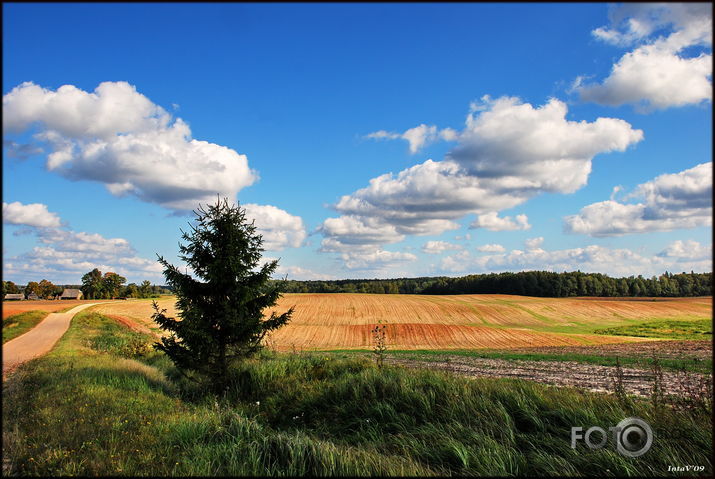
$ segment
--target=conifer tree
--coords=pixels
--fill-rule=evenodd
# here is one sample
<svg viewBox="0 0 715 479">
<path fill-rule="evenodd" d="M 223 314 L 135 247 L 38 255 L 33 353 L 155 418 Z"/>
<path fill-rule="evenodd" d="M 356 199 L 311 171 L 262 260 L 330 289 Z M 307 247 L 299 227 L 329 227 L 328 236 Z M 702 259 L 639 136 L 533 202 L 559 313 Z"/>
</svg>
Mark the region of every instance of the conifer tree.
<svg viewBox="0 0 715 479">
<path fill-rule="evenodd" d="M 272 313 L 264 319 L 263 310 L 275 305 L 281 295 L 278 290 L 279 284 L 269 280 L 279 264 L 276 259 L 259 267 L 262 251 L 262 239 L 253 222 L 249 223 L 240 205 L 231 206 L 226 198 L 214 204 L 205 209 L 201 206 L 195 211 L 196 223 L 189 232 L 182 231 L 182 238 L 187 244 L 180 244 L 180 257 L 194 273 L 196 278 L 172 265 L 159 255 L 159 261 L 164 267 L 164 275 L 177 296 L 177 307 L 179 319 L 167 317 L 165 309 L 160 309 L 155 301 L 152 319 L 171 334 L 155 344 L 155 348 L 165 352 L 184 375 L 197 379 L 193 373 L 198 373 L 198 380 L 207 378 L 216 393 L 226 388 L 228 368 L 232 362 L 251 356 L 262 347 L 261 342 L 267 332 L 277 329 L 289 321 L 293 308 L 281 314 Z"/>
</svg>

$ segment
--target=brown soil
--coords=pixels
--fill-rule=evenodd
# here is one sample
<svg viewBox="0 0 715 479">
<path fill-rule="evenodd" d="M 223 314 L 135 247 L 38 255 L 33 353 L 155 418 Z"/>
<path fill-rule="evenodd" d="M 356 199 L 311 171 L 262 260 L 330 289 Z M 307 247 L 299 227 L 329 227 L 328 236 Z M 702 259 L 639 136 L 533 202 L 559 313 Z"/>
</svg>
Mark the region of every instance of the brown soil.
<svg viewBox="0 0 715 479">
<path fill-rule="evenodd" d="M 616 367 L 604 366 L 568 361 L 537 361 L 473 358 L 449 355 L 434 361 L 427 361 L 389 358 L 385 361 L 410 367 L 423 367 L 450 371 L 469 377 L 495 377 L 524 379 L 557 386 L 572 386 L 600 392 L 613 392 Z M 659 341 L 655 342 L 572 347 L 570 346 L 509 349 L 508 352 L 527 352 L 557 354 L 595 354 L 607 356 L 640 357 L 677 358 L 689 358 L 708 359 L 712 357 L 712 343 L 708 341 Z M 648 369 L 623 367 L 623 383 L 627 393 L 642 396 L 650 396 L 654 381 L 654 373 Z M 707 376 L 703 374 L 663 371 L 664 393 L 681 395 L 688 386 L 692 387 Z"/>
</svg>

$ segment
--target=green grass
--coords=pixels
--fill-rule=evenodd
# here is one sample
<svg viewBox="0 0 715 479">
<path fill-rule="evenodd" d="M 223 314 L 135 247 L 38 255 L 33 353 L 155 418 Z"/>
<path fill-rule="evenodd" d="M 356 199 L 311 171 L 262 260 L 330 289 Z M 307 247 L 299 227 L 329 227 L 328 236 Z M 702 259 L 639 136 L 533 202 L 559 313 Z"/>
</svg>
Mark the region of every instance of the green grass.
<svg viewBox="0 0 715 479">
<path fill-rule="evenodd" d="M 3 344 L 8 341 L 17 337 L 29 331 L 42 321 L 49 313 L 45 311 L 26 311 L 28 312 L 19 313 L 8 317 L 3 320 L 3 327 L 2 334 Z"/>
<path fill-rule="evenodd" d="M 626 406 L 611 396 L 517 380 L 467 379 L 441 372 L 394 367 L 376 368 L 371 361 L 357 357 L 340 358 L 326 354 L 279 354 L 266 352 L 231 369 L 230 385 L 224 397 L 217 398 L 181 379 L 165 356 L 134 347 L 142 337 L 97 313 L 83 312 L 76 316 L 70 329 L 50 354 L 25 365 L 3 385 L 3 422 L 4 456 L 10 458 L 13 473 L 23 475 L 398 475 L 402 476 L 457 475 L 667 475 L 668 465 L 689 464 L 705 465 L 704 475 L 711 475 L 712 432 L 708 413 L 666 411 L 655 414 L 647 402 L 635 400 Z M 632 415 L 648 421 L 656 434 L 651 451 L 638 458 L 621 457 L 611 446 L 598 450 L 570 446 L 571 426 L 607 428 Z"/>
<path fill-rule="evenodd" d="M 696 320 L 656 320 L 625 326 L 616 327 L 597 330 L 593 332 L 600 334 L 630 336 L 670 339 L 687 340 L 712 340 L 712 319 L 698 319 Z"/>
</svg>

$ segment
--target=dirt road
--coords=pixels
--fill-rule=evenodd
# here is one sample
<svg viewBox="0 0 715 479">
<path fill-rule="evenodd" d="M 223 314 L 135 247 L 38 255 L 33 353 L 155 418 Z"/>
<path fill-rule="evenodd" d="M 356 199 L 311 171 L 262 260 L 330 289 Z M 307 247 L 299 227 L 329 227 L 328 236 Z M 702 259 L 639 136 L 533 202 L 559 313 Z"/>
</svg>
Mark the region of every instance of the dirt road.
<svg viewBox="0 0 715 479">
<path fill-rule="evenodd" d="M 35 357 L 40 356 L 48 352 L 67 330 L 74 315 L 80 311 L 99 303 L 88 303 L 77 306 L 65 313 L 51 313 L 33 329 L 18 337 L 3 344 L 3 378 L 20 364 Z"/>
</svg>

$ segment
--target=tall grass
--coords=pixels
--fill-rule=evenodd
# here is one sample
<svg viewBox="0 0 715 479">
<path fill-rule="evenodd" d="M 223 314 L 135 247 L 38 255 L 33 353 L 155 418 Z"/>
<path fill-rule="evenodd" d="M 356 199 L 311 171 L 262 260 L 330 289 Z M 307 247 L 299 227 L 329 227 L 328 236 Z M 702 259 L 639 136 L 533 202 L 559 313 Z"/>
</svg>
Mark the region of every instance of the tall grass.
<svg viewBox="0 0 715 479">
<path fill-rule="evenodd" d="M 386 366 L 380 369 L 366 359 L 322 355 L 265 353 L 232 368 L 229 390 L 219 398 L 180 377 L 166 357 L 154 352 L 136 353 L 137 334 L 97 314 L 82 312 L 52 354 L 25 365 L 4 385 L 3 434 L 6 456 L 11 459 L 11 473 L 27 475 L 421 475 L 666 475 L 669 465 L 694 464 L 707 466 L 703 475 L 712 475 L 710 418 L 705 413 L 666 410 L 655 416 L 648 402 L 635 400 L 624 407 L 614 397 L 516 380 L 466 379 L 445 373 Z M 615 426 L 621 419 L 635 415 L 649 421 L 656 434 L 651 451 L 638 458 L 623 457 L 611 446 L 594 451 L 581 444 L 575 449 L 570 448 L 570 427 Z"/>
</svg>

